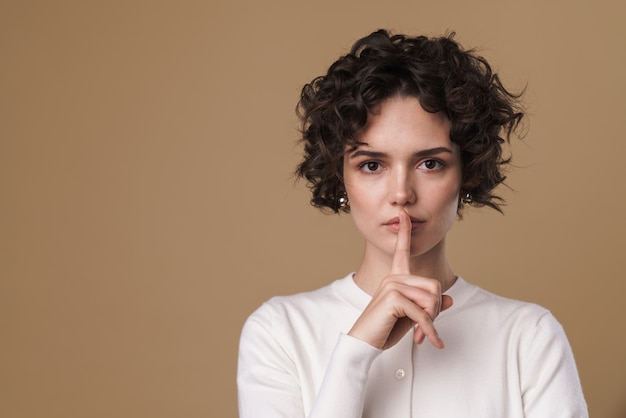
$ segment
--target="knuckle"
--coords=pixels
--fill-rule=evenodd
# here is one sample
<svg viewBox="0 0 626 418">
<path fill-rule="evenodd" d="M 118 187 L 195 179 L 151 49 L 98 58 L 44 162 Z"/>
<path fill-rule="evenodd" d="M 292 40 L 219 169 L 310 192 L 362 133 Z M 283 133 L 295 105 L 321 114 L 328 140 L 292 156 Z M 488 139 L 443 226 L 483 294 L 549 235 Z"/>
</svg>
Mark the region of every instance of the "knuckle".
<svg viewBox="0 0 626 418">
<path fill-rule="evenodd" d="M 435 328 L 432 323 L 433 322 L 428 321 L 423 324 L 420 324 L 421 328 L 422 327 L 423 334 L 431 336 L 432 335 L 437 335 L 437 332 Z"/>
<path fill-rule="evenodd" d="M 438 333 L 436 329 L 437 328 L 432 327 L 432 328 L 427 334 L 430 336 L 434 337 L 438 337 L 439 334 Z"/>
<path fill-rule="evenodd" d="M 402 298 L 402 296 L 400 292 L 396 290 L 391 290 L 385 294 L 385 301 L 394 306 L 398 304 Z"/>
<path fill-rule="evenodd" d="M 431 319 L 427 312 L 422 309 L 418 309 L 415 313 L 416 318 L 418 323 L 422 326 L 427 326 L 431 323 Z"/>
<path fill-rule="evenodd" d="M 442 290 L 441 282 L 439 280 L 435 280 L 435 293 L 440 294 L 441 294 L 441 288 Z"/>
<path fill-rule="evenodd" d="M 441 284 L 439 280 L 433 279 L 427 279 L 426 285 L 428 290 L 435 295 L 440 295 L 441 293 Z"/>
<path fill-rule="evenodd" d="M 440 298 L 438 295 L 434 294 L 430 294 L 429 297 L 429 306 L 433 307 L 437 307 L 438 306 L 440 302 Z"/>
<path fill-rule="evenodd" d="M 396 280 L 394 276 L 392 275 L 387 275 L 382 279 L 380 287 L 383 289 L 390 289 L 395 288 L 395 284 Z"/>
<path fill-rule="evenodd" d="M 384 277 L 381 282 L 381 285 L 387 285 L 390 281 L 394 280 L 393 279 L 392 275 L 388 275 Z"/>
</svg>

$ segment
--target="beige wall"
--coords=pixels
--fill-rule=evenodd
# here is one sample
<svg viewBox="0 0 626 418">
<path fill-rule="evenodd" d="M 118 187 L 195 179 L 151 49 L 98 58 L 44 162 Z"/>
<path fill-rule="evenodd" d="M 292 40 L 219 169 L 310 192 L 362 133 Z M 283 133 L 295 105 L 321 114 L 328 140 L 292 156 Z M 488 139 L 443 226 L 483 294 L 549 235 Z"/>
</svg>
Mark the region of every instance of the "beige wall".
<svg viewBox="0 0 626 418">
<path fill-rule="evenodd" d="M 236 417 L 235 371 L 238 334 L 245 317 L 269 296 L 315 288 L 354 269 L 362 247 L 348 217 L 324 216 L 309 207 L 304 185 L 293 185 L 290 174 L 297 160 L 295 104 L 302 84 L 320 73 L 357 38 L 381 26 L 411 33 L 439 34 L 453 28 L 464 45 L 480 47 L 513 89 L 528 84 L 529 132 L 524 142 L 514 145 L 516 169 L 510 176 L 506 216 L 490 211 L 470 211 L 451 233 L 450 252 L 455 271 L 475 283 L 507 296 L 537 302 L 551 309 L 562 322 L 571 341 L 593 417 L 618 417 L 626 415 L 626 344 L 623 307 L 626 197 L 624 187 L 626 65 L 624 11 L 618 2 L 592 1 L 342 1 L 154 2 L 6 1 L 0 2 L 0 417 Z"/>
</svg>

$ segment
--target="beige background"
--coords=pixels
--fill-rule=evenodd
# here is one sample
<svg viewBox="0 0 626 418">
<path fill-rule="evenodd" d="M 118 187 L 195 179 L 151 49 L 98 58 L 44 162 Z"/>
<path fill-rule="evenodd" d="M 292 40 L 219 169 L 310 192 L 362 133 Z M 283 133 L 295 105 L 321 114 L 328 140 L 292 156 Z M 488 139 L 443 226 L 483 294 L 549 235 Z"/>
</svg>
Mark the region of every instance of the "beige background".
<svg viewBox="0 0 626 418">
<path fill-rule="evenodd" d="M 150 1 L 5 1 L 0 1 L 0 417 L 236 417 L 235 371 L 238 336 L 245 317 L 269 296 L 316 288 L 355 269 L 362 246 L 348 216 L 324 216 L 308 206 L 307 190 L 289 177 L 299 155 L 294 109 L 301 85 L 322 72 L 359 37 L 381 26 L 408 33 L 440 34 L 454 28 L 462 44 L 479 47 L 514 90 L 528 84 L 529 133 L 513 147 L 517 168 L 510 176 L 506 216 L 490 211 L 471 211 L 451 232 L 450 251 L 455 271 L 475 283 L 506 296 L 537 302 L 551 309 L 564 325 L 574 350 L 592 417 L 626 417 L 626 342 L 624 322 L 625 170 L 626 58 L 624 9 L 615 1 L 385 1 Z"/>
</svg>

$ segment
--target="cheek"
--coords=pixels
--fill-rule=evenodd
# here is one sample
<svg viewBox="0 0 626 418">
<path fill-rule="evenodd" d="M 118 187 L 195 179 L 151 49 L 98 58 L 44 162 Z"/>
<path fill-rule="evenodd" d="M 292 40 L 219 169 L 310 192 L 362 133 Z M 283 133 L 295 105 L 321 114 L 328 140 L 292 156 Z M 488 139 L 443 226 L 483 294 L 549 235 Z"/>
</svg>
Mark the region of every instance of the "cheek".
<svg viewBox="0 0 626 418">
<path fill-rule="evenodd" d="M 351 206 L 356 205 L 366 210 L 368 206 L 379 206 L 377 202 L 379 202 L 385 191 L 385 186 L 384 182 L 376 181 L 372 179 L 360 180 L 353 180 L 348 175 L 344 182 L 345 189 L 351 203 Z"/>
<path fill-rule="evenodd" d="M 448 187 L 440 189 L 439 200 L 438 198 L 439 206 L 432 209 L 437 212 L 440 218 L 441 223 L 447 225 L 451 225 L 456 219 L 459 201 L 459 190 L 455 185 L 451 185 Z"/>
<path fill-rule="evenodd" d="M 448 199 L 449 203 L 448 204 L 449 211 L 452 218 L 456 218 L 457 213 L 460 199 L 460 191 L 457 189 L 455 192 L 451 193 Z"/>
<path fill-rule="evenodd" d="M 372 193 L 368 193 L 368 190 L 362 188 L 354 187 L 346 187 L 347 192 L 350 204 L 350 210 L 353 217 L 365 217 L 372 212 L 373 208 L 377 206 L 375 203 L 376 202 L 376 198 Z"/>
<path fill-rule="evenodd" d="M 380 194 L 376 188 L 359 186 L 352 184 L 346 183 L 346 192 L 347 192 L 350 204 L 350 213 L 353 221 L 362 234 L 368 228 L 372 220 L 377 218 L 378 212 L 382 206 L 380 199 Z"/>
</svg>

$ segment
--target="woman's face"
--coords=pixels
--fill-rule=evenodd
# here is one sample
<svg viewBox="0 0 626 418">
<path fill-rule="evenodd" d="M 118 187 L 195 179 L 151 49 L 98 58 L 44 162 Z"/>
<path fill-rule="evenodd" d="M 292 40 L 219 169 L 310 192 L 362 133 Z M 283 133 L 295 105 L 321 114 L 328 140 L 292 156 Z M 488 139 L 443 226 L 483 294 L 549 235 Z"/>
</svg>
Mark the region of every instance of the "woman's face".
<svg viewBox="0 0 626 418">
<path fill-rule="evenodd" d="M 357 228 L 366 240 L 366 251 L 377 251 L 391 256 L 394 250 L 398 227 L 398 212 L 401 207 L 405 208 L 412 220 L 411 256 L 418 256 L 437 251 L 444 251 L 445 236 L 455 220 L 458 206 L 462 168 L 458 146 L 449 139 L 450 121 L 441 113 L 433 114 L 423 110 L 417 99 L 410 97 L 392 97 L 381 104 L 378 114 L 370 115 L 367 125 L 357 138 L 362 144 L 353 150 L 348 150 L 344 156 L 344 181 L 350 204 L 350 211 Z"/>
</svg>

